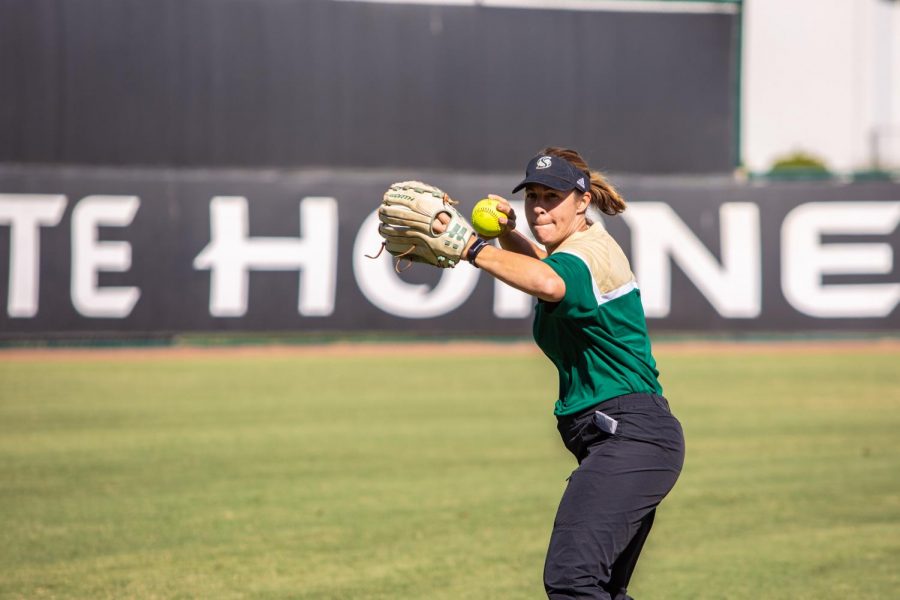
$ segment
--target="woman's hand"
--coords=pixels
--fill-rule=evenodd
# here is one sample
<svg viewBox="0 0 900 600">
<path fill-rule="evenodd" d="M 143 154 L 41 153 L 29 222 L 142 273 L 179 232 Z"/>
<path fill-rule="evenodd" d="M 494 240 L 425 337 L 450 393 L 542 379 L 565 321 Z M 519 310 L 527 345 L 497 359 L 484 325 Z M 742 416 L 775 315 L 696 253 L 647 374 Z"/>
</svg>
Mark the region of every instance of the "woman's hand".
<svg viewBox="0 0 900 600">
<path fill-rule="evenodd" d="M 496 236 L 499 240 L 502 246 L 504 246 L 504 242 L 516 228 L 516 215 L 514 210 L 507 200 L 495 194 L 489 194 L 487 198 L 497 201 L 497 210 L 503 215 L 497 219 L 501 226 L 501 232 Z M 451 219 L 449 215 L 445 213 L 440 213 L 435 220 L 432 227 L 435 234 L 439 235 L 446 231 Z M 467 241 L 463 250 L 463 257 L 473 241 L 474 237 Z"/>
<path fill-rule="evenodd" d="M 504 231 L 498 236 L 503 251 L 489 244 L 478 256 L 478 266 L 495 277 L 517 289 L 543 300 L 554 302 L 560 301 L 565 296 L 565 283 L 550 267 L 538 260 L 546 256 L 546 252 L 539 248 L 518 232 L 514 232 L 516 215 L 506 199 L 491 194 L 489 198 L 498 201 L 498 210 L 505 215 L 500 221 Z M 450 222 L 450 216 L 445 213 L 439 213 L 432 226 L 434 232 L 439 235 L 445 231 Z M 462 254 L 464 258 L 469 248 L 476 239 L 473 235 L 465 244 Z"/>
<path fill-rule="evenodd" d="M 501 231 L 497 237 L 502 238 L 507 236 L 516 229 L 516 215 L 514 210 L 507 200 L 495 194 L 489 194 L 488 198 L 497 202 L 497 210 L 503 214 L 498 220 L 501 226 Z"/>
<path fill-rule="evenodd" d="M 445 232 L 452 218 L 446 213 L 443 212 L 438 215 L 433 224 L 432 228 L 435 234 L 439 235 Z M 470 239 L 466 240 L 462 252 L 462 257 L 465 258 L 468 250 L 472 243 L 475 241 L 476 237 L 473 235 Z"/>
<path fill-rule="evenodd" d="M 451 220 L 450 215 L 442 211 L 437 217 L 432 226 L 434 233 L 438 235 L 444 233 Z"/>
</svg>

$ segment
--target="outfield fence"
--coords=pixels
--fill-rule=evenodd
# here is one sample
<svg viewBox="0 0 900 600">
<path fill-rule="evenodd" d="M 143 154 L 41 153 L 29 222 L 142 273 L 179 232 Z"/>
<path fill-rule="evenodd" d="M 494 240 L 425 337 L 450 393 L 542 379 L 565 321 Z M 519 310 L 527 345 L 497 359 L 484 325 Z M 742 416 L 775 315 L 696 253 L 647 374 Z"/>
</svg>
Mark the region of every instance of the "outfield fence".
<svg viewBox="0 0 900 600">
<path fill-rule="evenodd" d="M 188 332 L 393 333 L 529 335 L 533 300 L 466 264 L 442 272 L 419 264 L 399 274 L 389 254 L 373 259 L 380 247 L 375 209 L 390 182 L 417 177 L 437 184 L 457 198 L 464 213 L 488 192 L 506 194 L 521 175 L 514 173 L 492 175 L 420 171 L 231 171 L 0 166 L 0 335 L 5 338 L 94 335 L 162 336 Z M 621 177 L 612 177 L 631 204 L 622 216 L 601 220 L 629 254 L 652 330 L 680 332 L 900 331 L 900 267 L 895 259 L 900 245 L 900 185 L 878 181 L 859 183 L 805 182 L 746 185 L 724 178 Z"/>
</svg>

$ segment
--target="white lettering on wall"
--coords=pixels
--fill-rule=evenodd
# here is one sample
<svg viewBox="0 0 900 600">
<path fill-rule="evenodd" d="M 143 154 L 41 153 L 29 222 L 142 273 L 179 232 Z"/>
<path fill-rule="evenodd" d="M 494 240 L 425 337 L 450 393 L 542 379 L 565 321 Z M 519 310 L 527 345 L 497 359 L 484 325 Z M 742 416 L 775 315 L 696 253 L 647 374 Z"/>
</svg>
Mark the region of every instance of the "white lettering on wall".
<svg viewBox="0 0 900 600">
<path fill-rule="evenodd" d="M 72 211 L 72 275 L 70 292 L 73 305 L 81 315 L 94 318 L 123 318 L 129 315 L 140 296 L 139 287 L 99 287 L 98 282 L 99 271 L 125 272 L 130 269 L 132 260 L 131 245 L 123 241 L 99 241 L 99 227 L 104 226 L 126 226 L 131 223 L 140 205 L 139 197 L 133 196 L 92 195 L 83 198 Z"/>
<path fill-rule="evenodd" d="M 9 246 L 9 287 L 5 313 L 11 317 L 29 318 L 37 315 L 40 294 L 41 266 L 41 227 L 52 227 L 58 224 L 66 209 L 66 197 L 58 194 L 0 194 L 0 225 L 10 225 Z"/>
<path fill-rule="evenodd" d="M 421 319 L 441 316 L 454 310 L 464 303 L 476 286 L 480 272 L 464 261 L 453 269 L 442 269 L 440 282 L 431 289 L 426 284 L 414 284 L 403 281 L 394 270 L 394 258 L 385 251 L 375 260 L 367 258 L 365 254 L 374 255 L 383 242 L 378 232 L 378 211 L 373 211 L 362 224 L 356 238 L 353 251 L 353 266 L 354 274 L 361 291 L 372 304 L 387 313 L 400 317 Z"/>
<path fill-rule="evenodd" d="M 648 317 L 667 317 L 671 308 L 671 260 L 679 266 L 720 315 L 729 318 L 754 318 L 761 312 L 761 265 L 759 208 L 755 203 L 724 203 L 720 208 L 721 266 L 703 244 L 667 204 L 656 202 L 631 203 L 622 215 L 631 230 L 633 269 L 640 286 L 645 311 Z"/>
<path fill-rule="evenodd" d="M 900 202 L 852 202 L 844 203 L 814 202 L 798 206 L 786 216 L 781 229 L 782 262 L 781 281 L 784 295 L 794 308 L 807 315 L 822 318 L 839 318 L 884 317 L 891 313 L 900 301 L 900 283 L 842 284 L 823 285 L 822 276 L 828 274 L 889 274 L 893 266 L 893 253 L 890 245 L 882 243 L 822 243 L 822 235 L 830 234 L 855 235 L 886 235 L 894 231 L 900 221 Z"/>
<path fill-rule="evenodd" d="M 0 225 L 10 225 L 9 283 L 7 303 L 7 315 L 11 317 L 28 318 L 33 317 L 38 313 L 40 272 L 40 226 L 57 226 L 63 215 L 67 201 L 65 195 L 23 194 L 0 194 Z"/>
<path fill-rule="evenodd" d="M 888 318 L 900 304 L 900 283 L 895 276 L 895 238 L 900 221 L 900 201 L 849 201 L 801 203 L 788 213 L 780 227 L 780 285 L 784 298 L 800 314 L 819 319 Z M 5 313 L 10 318 L 29 319 L 39 315 L 41 277 L 66 277 L 65 263 L 71 260 L 70 296 L 75 311 L 87 318 L 127 318 L 143 294 L 139 286 L 155 284 L 156 280 L 123 287 L 100 286 L 101 272 L 128 272 L 132 267 L 132 242 L 101 239 L 101 228 L 131 226 L 142 202 L 137 196 L 91 195 L 74 204 L 71 217 L 71 256 L 41 256 L 41 227 L 59 227 L 66 215 L 67 197 L 60 194 L 0 194 L 0 227 L 9 226 L 9 277 Z M 648 318 L 666 318 L 672 311 L 672 268 L 680 268 L 718 314 L 731 320 L 760 317 L 763 279 L 761 255 L 760 208 L 754 203 L 728 203 L 718 206 L 721 250 L 710 250 L 667 203 L 635 201 L 622 216 L 631 233 L 631 257 Z M 249 236 L 249 201 L 242 196 L 216 196 L 210 200 L 210 243 L 192 260 L 195 270 L 210 270 L 209 314 L 218 317 L 240 317 L 248 313 L 250 271 L 299 271 L 297 314 L 316 318 L 334 315 L 338 267 L 338 203 L 333 197 L 308 197 L 299 202 L 300 224 L 298 237 Z M 394 271 L 393 258 L 386 253 L 375 261 L 365 258 L 381 246 L 376 212 L 370 212 L 353 239 L 352 273 L 361 292 L 378 311 L 409 319 L 437 318 L 452 313 L 470 300 L 482 272 L 466 264 L 440 271 L 440 279 L 433 285 L 411 283 Z M 533 312 L 534 298 L 490 277 L 493 292 L 492 315 L 501 319 L 526 319 Z M 519 231 L 531 239 L 522 201 L 513 201 Z M 833 240 L 826 236 L 883 236 L 872 240 Z M 777 296 L 779 282 L 768 272 L 771 298 Z M 855 280 L 831 283 L 829 276 L 857 276 Z M 160 243 L 166 243 L 167 230 L 159 231 Z M 881 278 L 876 281 L 861 281 L 864 275 Z M 710 311 L 699 305 L 691 311 Z M 362 307 L 365 315 L 375 309 Z"/>
<path fill-rule="evenodd" d="M 211 242 L 194 258 L 193 267 L 197 270 L 211 270 L 209 312 L 215 317 L 239 317 L 245 315 L 248 307 L 250 270 L 273 271 L 300 271 L 297 311 L 306 316 L 327 316 L 333 313 L 337 270 L 337 248 L 338 216 L 336 199 L 329 197 L 307 197 L 300 202 L 300 234 L 299 238 L 277 237 L 249 237 L 248 201 L 244 196 L 216 196 L 210 202 Z"/>
</svg>

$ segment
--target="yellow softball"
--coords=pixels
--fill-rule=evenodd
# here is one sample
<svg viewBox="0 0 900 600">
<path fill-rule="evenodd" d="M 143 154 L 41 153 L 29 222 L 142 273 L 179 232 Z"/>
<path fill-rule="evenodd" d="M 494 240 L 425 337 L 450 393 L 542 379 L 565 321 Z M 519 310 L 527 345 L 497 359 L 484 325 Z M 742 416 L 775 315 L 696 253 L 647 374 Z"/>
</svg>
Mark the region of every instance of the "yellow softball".
<svg viewBox="0 0 900 600">
<path fill-rule="evenodd" d="M 491 199 L 485 198 L 476 203 L 472 212 L 472 224 L 475 230 L 482 236 L 486 238 L 490 238 L 498 236 L 502 230 L 502 226 L 499 221 L 500 216 L 506 216 L 497 209 L 498 201 Z"/>
</svg>

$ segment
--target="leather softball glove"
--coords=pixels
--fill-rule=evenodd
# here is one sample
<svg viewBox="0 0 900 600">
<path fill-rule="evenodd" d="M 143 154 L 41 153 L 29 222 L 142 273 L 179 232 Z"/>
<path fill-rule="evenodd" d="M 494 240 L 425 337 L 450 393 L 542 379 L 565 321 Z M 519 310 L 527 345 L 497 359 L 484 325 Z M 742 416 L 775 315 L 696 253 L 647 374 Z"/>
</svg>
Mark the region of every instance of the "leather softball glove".
<svg viewBox="0 0 900 600">
<path fill-rule="evenodd" d="M 396 258 L 427 264 L 442 268 L 451 268 L 460 262 L 463 250 L 468 240 L 476 234 L 471 226 L 455 207 L 456 202 L 440 189 L 420 181 L 406 181 L 393 184 L 385 193 L 378 213 L 380 221 L 379 232 L 384 239 L 383 248 Z M 441 213 L 449 216 L 449 222 L 441 233 L 435 233 L 435 225 Z"/>
</svg>

